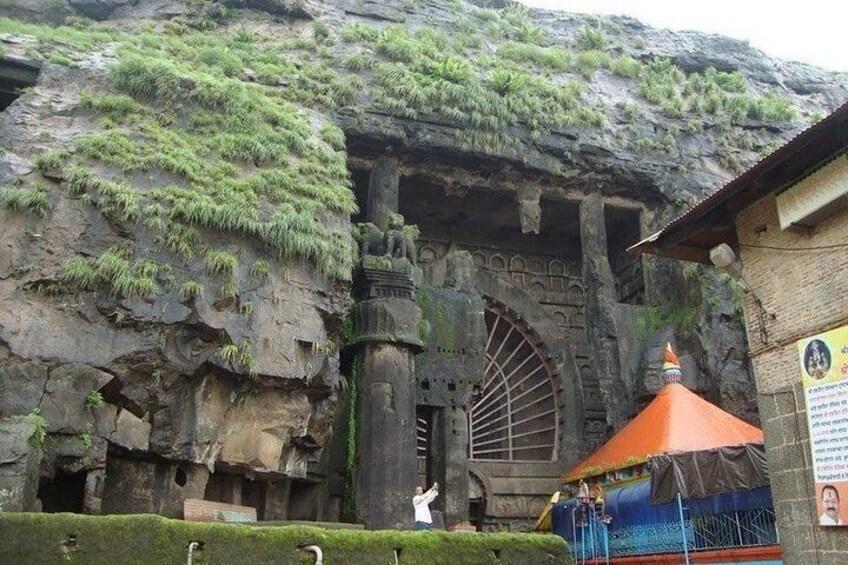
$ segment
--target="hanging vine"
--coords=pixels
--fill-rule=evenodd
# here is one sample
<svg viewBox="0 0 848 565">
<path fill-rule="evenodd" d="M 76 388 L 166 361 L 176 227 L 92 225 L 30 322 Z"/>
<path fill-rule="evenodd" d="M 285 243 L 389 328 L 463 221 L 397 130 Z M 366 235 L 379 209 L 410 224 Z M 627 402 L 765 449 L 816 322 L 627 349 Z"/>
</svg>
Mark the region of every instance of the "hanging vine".
<svg viewBox="0 0 848 565">
<path fill-rule="evenodd" d="M 348 392 L 348 421 L 344 481 L 344 495 L 342 503 L 341 518 L 343 522 L 356 522 L 356 508 L 353 475 L 357 457 L 356 448 L 356 418 L 358 395 L 358 376 L 360 372 L 361 360 L 357 357 L 352 364 Z"/>
</svg>

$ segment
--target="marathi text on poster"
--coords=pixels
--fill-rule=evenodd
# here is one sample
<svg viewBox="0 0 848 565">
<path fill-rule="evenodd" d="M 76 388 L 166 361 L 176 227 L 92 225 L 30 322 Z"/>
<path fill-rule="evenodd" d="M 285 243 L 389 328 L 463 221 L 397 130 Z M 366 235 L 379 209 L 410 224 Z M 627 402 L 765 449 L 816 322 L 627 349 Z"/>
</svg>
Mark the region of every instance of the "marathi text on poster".
<svg viewBox="0 0 848 565">
<path fill-rule="evenodd" d="M 817 506 L 819 513 L 818 524 L 825 526 L 846 526 L 848 520 L 848 326 L 800 340 L 798 344 L 799 360 L 806 404 Z"/>
</svg>

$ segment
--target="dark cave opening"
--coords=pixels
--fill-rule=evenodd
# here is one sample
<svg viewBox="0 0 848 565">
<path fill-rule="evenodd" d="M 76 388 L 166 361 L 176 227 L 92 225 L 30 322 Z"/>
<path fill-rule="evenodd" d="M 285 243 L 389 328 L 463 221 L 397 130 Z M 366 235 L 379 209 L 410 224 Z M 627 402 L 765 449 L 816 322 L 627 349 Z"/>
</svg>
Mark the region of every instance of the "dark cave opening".
<svg viewBox="0 0 848 565">
<path fill-rule="evenodd" d="M 0 112 L 4 111 L 16 100 L 21 96 L 25 89 L 35 85 L 37 80 L 40 69 L 37 64 L 31 62 L 9 57 L 0 58 Z"/>
<path fill-rule="evenodd" d="M 633 255 L 627 252 L 628 247 L 638 242 L 641 238 L 641 227 L 640 210 L 633 208 L 628 208 L 605 205 L 604 211 L 607 239 L 607 253 L 611 269 L 613 273 L 619 302 L 638 305 L 644 303 L 644 283 L 642 257 Z"/>
<path fill-rule="evenodd" d="M 58 470 L 52 479 L 42 478 L 39 483 L 38 498 L 42 501 L 42 512 L 53 513 L 63 512 L 82 513 L 83 509 L 86 477 L 86 472 L 66 473 Z"/>
</svg>

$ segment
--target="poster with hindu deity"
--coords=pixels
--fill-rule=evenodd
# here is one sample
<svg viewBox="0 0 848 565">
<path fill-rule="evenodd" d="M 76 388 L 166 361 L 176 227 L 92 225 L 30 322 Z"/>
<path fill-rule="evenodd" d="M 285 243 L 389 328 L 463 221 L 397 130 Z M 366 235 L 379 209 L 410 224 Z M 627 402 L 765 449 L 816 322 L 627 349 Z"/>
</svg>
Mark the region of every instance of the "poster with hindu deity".
<svg viewBox="0 0 848 565">
<path fill-rule="evenodd" d="M 799 359 L 806 404 L 819 526 L 848 526 L 848 325 L 831 331 L 799 340 L 798 345 Z"/>
</svg>

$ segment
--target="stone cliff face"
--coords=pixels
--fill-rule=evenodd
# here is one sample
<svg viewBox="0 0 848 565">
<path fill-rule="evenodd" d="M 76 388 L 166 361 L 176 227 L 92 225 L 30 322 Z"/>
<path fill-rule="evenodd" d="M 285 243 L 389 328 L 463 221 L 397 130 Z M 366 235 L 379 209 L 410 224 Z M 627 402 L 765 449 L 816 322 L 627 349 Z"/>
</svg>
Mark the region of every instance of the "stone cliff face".
<svg viewBox="0 0 848 565">
<path fill-rule="evenodd" d="M 329 442 L 337 406 L 342 321 L 350 307 L 349 284 L 355 254 L 349 223 L 357 211 L 355 173 L 386 153 L 400 155 L 402 175 L 439 185 L 447 196 L 494 185 L 510 196 L 523 234 L 538 234 L 544 223 L 544 200 L 601 199 L 639 203 L 641 232 L 650 231 L 848 98 L 844 78 L 803 64 L 774 60 L 744 43 L 716 36 L 655 30 L 627 18 L 600 18 L 508 7 L 496 9 L 449 1 L 266 1 L 66 0 L 49 3 L 24 1 L 0 7 L 0 90 L 7 102 L 0 121 L 0 203 L 0 418 L 27 415 L 49 434 L 41 467 L 46 481 L 88 472 L 85 505 L 116 511 L 182 512 L 168 497 L 231 500 L 235 487 L 210 480 L 209 470 L 310 481 L 328 473 L 322 450 Z M 623 358 L 597 364 L 618 373 L 600 386 L 611 426 L 625 422 L 658 385 L 642 375 L 658 357 L 661 336 L 684 341 L 695 388 L 749 420 L 757 420 L 741 325 L 725 282 L 684 277 L 678 266 L 648 262 L 642 303 L 656 309 L 622 309 L 615 317 L 587 308 L 586 325 Z M 147 485 L 123 503 L 101 481 L 105 475 Z M 267 488 L 263 512 L 269 518 L 286 515 Z M 18 509 L 35 505 L 30 484 L 15 498 Z M 164 468 L 176 478 L 164 487 L 153 479 Z M 30 455 L 21 458 L 21 469 L 33 467 Z M 140 454 L 149 462 L 128 467 Z"/>
</svg>

